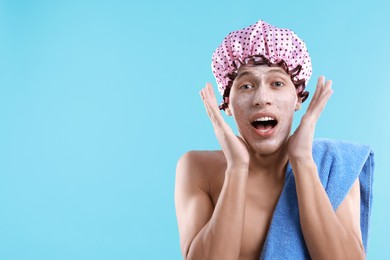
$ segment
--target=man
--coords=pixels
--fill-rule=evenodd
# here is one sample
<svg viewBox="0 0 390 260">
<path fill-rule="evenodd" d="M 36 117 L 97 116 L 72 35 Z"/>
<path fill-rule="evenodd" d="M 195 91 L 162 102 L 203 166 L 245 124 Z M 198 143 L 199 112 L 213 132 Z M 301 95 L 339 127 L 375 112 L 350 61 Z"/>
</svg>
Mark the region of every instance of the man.
<svg viewBox="0 0 390 260">
<path fill-rule="evenodd" d="M 367 225 L 361 225 L 361 216 L 368 218 L 370 211 L 371 186 L 362 186 L 359 177 L 365 183 L 372 175 L 359 172 L 370 172 L 373 164 L 372 153 L 369 148 L 328 141 L 313 141 L 316 122 L 333 92 L 331 88 L 332 82 L 320 76 L 316 90 L 307 110 L 294 134 L 290 136 L 294 111 L 299 110 L 308 93 L 303 90 L 311 74 L 311 62 L 304 43 L 290 30 L 275 27 L 261 21 L 249 27 L 229 34 L 213 54 L 213 72 L 217 79 L 219 89 L 224 98 L 220 108 L 235 119 L 240 135 L 236 136 L 220 114 L 212 87 L 209 83 L 200 93 L 222 151 L 190 151 L 179 160 L 177 167 L 175 198 L 182 253 L 185 259 L 365 259 Z M 338 149 L 352 151 L 361 156 L 354 159 L 361 166 L 347 168 L 348 174 L 339 173 L 343 166 L 334 171 L 332 167 L 350 156 L 334 154 Z M 365 194 L 359 193 L 362 188 Z M 364 224 L 369 222 L 364 218 Z"/>
</svg>

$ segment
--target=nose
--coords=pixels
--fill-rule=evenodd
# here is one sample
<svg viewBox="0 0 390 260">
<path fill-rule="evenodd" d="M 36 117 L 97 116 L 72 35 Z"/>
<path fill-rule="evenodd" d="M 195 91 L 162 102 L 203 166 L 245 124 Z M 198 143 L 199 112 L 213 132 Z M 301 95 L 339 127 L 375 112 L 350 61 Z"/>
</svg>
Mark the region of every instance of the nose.
<svg viewBox="0 0 390 260">
<path fill-rule="evenodd" d="M 257 88 L 254 94 L 253 99 L 253 105 L 257 107 L 263 107 L 271 104 L 271 95 L 270 90 L 267 86 L 260 84 Z"/>
</svg>

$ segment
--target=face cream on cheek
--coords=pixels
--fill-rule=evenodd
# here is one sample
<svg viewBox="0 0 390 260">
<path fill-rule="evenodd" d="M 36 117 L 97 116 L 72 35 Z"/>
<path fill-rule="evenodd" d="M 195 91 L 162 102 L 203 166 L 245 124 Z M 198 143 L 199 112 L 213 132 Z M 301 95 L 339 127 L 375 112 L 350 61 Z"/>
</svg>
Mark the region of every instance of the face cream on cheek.
<svg viewBox="0 0 390 260">
<path fill-rule="evenodd" d="M 236 120 L 237 122 L 237 118 L 239 118 L 245 116 L 245 111 L 248 111 L 250 106 L 248 98 L 247 98 L 240 97 L 233 100 L 231 100 L 231 103 L 229 107 L 230 107 L 232 114 Z"/>
</svg>

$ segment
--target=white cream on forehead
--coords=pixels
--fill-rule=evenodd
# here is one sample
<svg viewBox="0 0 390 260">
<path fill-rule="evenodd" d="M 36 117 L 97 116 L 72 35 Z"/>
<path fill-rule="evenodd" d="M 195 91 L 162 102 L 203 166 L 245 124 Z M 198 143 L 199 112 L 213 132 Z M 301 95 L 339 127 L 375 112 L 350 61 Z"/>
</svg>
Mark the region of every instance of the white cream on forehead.
<svg viewBox="0 0 390 260">
<path fill-rule="evenodd" d="M 239 70 L 238 74 L 234 80 L 235 81 L 246 75 L 251 76 L 258 78 L 274 73 L 279 74 L 289 80 L 289 84 L 290 83 L 294 85 L 290 77 L 283 68 L 279 67 L 272 67 L 265 65 L 257 65 L 253 66 L 246 66 Z"/>
</svg>

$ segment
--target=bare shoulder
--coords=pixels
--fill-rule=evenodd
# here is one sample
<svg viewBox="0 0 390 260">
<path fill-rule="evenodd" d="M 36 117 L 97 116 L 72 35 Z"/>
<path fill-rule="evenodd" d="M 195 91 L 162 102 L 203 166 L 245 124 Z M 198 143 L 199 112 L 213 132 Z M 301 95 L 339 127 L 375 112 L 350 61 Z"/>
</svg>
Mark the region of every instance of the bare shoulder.
<svg viewBox="0 0 390 260">
<path fill-rule="evenodd" d="M 177 164 L 176 174 L 178 179 L 179 178 L 183 180 L 191 181 L 191 183 L 203 186 L 211 182 L 213 178 L 219 177 L 220 173 L 225 171 L 226 167 L 226 160 L 224 155 L 222 151 L 217 150 L 215 151 L 190 151 L 184 154 L 179 160 Z"/>
<path fill-rule="evenodd" d="M 199 164 L 203 165 L 204 164 L 210 164 L 219 163 L 226 164 L 226 160 L 221 150 L 211 150 L 213 151 L 205 150 L 200 151 L 192 150 L 194 151 L 189 151 L 184 154 L 179 160 L 179 163 L 194 163 L 199 165 Z"/>
<path fill-rule="evenodd" d="M 181 249 L 183 256 L 187 255 L 191 244 L 195 237 L 211 218 L 214 208 L 211 198 L 211 187 L 221 172 L 224 172 L 223 168 L 226 163 L 222 151 L 191 151 L 184 154 L 178 161 L 176 172 L 175 195 L 175 203 L 179 229 Z"/>
</svg>

